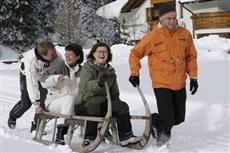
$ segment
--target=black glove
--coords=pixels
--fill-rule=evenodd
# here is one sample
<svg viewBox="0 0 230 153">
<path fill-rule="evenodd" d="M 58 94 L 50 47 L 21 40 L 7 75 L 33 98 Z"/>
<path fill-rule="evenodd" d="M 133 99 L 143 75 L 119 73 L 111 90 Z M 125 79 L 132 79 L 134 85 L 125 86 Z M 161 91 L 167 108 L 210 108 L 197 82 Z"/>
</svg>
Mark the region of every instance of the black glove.
<svg viewBox="0 0 230 153">
<path fill-rule="evenodd" d="M 129 80 L 134 87 L 136 87 L 138 85 L 139 87 L 139 83 L 140 81 L 139 76 L 131 76 L 130 75 Z"/>
<path fill-rule="evenodd" d="M 104 72 L 100 74 L 99 77 L 98 85 L 101 87 L 105 86 L 104 85 L 104 82 L 108 80 L 109 76 L 106 72 Z"/>
<path fill-rule="evenodd" d="M 191 79 L 190 82 L 190 90 L 192 95 L 194 95 L 196 92 L 198 88 L 198 84 L 197 79 Z"/>
</svg>

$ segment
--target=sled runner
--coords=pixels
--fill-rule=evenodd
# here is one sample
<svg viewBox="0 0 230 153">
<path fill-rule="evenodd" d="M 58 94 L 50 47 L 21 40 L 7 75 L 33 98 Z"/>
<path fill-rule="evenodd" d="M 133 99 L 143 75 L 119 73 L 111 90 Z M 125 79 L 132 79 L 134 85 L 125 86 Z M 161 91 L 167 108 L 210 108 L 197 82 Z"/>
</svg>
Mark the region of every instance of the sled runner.
<svg viewBox="0 0 230 153">
<path fill-rule="evenodd" d="M 105 83 L 106 91 L 108 104 L 107 108 L 107 112 L 105 117 L 100 117 L 82 116 L 72 115 L 56 114 L 48 112 L 44 112 L 40 114 L 39 115 L 39 120 L 34 140 L 44 144 L 46 145 L 50 145 L 54 143 L 55 139 L 57 123 L 57 118 L 64 118 L 65 120 L 65 124 L 69 126 L 67 134 L 67 138 L 66 142 L 71 148 L 74 152 L 80 152 L 82 153 L 94 151 L 100 143 L 102 141 L 106 138 L 111 142 L 115 144 L 119 144 L 118 131 L 117 132 L 116 119 L 112 117 L 112 113 L 111 100 L 108 86 L 106 82 Z M 80 147 L 76 149 L 75 147 L 72 147 L 71 142 L 74 132 L 77 128 L 80 128 L 82 138 L 84 136 L 85 126 L 85 125 L 87 121 L 95 121 L 101 124 L 101 126 L 98 131 L 98 134 L 95 140 L 89 145 L 85 147 Z M 150 135 L 151 127 L 151 120 L 152 122 L 150 110 L 142 92 L 139 87 L 137 87 L 139 94 L 140 94 L 145 107 L 145 116 L 131 115 L 131 119 L 138 119 L 145 120 L 145 126 L 143 134 L 140 139 L 140 141 L 136 144 L 130 145 L 128 146 L 129 148 L 140 149 L 144 147 L 147 143 L 149 139 Z M 42 134 L 47 123 L 54 118 L 54 126 L 52 140 L 43 140 L 42 138 Z"/>
</svg>

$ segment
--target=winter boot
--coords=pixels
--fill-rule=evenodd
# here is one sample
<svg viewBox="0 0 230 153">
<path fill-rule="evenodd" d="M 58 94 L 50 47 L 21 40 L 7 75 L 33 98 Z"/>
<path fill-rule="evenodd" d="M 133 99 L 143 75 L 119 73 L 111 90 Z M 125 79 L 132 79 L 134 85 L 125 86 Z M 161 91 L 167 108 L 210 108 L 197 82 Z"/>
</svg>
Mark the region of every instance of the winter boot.
<svg viewBox="0 0 230 153">
<path fill-rule="evenodd" d="M 59 125 L 57 126 L 58 132 L 57 130 L 56 138 L 55 142 L 56 144 L 65 145 L 64 137 L 65 133 L 66 135 L 68 131 L 68 126 L 63 125 Z"/>
<path fill-rule="evenodd" d="M 151 133 L 153 138 L 157 138 L 158 132 L 159 117 L 159 114 L 155 113 L 153 113 L 152 116 L 152 126 Z"/>
<path fill-rule="evenodd" d="M 33 131 L 36 131 L 37 124 L 33 121 L 31 123 L 31 127 L 30 132 L 33 133 Z"/>
<path fill-rule="evenodd" d="M 125 147 L 133 144 L 136 144 L 140 141 L 141 137 L 137 137 L 133 135 L 131 136 L 130 137 L 120 141 L 120 143 L 121 147 Z"/>
<path fill-rule="evenodd" d="M 170 141 L 170 136 L 166 135 L 164 131 L 162 131 L 158 133 L 157 137 L 156 141 L 157 139 L 156 146 L 159 147 L 160 147 L 164 145 L 168 145 L 169 139 Z"/>
<path fill-rule="evenodd" d="M 16 119 L 17 118 L 13 117 L 13 114 L 12 116 L 10 112 L 8 120 L 8 127 L 11 129 L 15 129 L 16 125 Z"/>
<path fill-rule="evenodd" d="M 66 132 L 66 127 L 64 126 L 60 126 L 56 128 L 58 128 L 58 130 L 56 136 L 55 144 L 56 142 L 56 144 L 65 145 L 64 136 L 64 135 Z"/>
</svg>

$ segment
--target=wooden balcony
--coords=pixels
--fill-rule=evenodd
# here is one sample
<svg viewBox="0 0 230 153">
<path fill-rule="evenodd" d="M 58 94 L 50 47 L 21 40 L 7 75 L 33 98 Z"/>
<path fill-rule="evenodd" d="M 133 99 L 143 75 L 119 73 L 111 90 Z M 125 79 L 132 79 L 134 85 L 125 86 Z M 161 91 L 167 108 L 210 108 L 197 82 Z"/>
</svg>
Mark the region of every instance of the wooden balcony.
<svg viewBox="0 0 230 153">
<path fill-rule="evenodd" d="M 211 13 L 202 13 L 196 14 L 192 16 L 194 30 L 206 29 L 210 29 L 225 28 L 230 28 L 230 12 L 215 12 Z"/>
<path fill-rule="evenodd" d="M 175 4 L 175 0 L 151 0 L 151 3 L 152 5 L 157 4 L 170 2 L 174 2 Z"/>
</svg>

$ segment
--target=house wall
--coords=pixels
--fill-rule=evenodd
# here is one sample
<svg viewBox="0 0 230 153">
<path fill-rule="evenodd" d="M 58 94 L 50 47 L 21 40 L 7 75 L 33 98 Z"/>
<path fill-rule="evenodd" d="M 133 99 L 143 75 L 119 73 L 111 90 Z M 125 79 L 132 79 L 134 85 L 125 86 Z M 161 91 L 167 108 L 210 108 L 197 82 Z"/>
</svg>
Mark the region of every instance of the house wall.
<svg viewBox="0 0 230 153">
<path fill-rule="evenodd" d="M 120 23 L 121 23 L 124 18 L 126 22 L 125 25 L 127 29 L 123 30 L 123 32 L 127 32 L 130 36 L 128 40 L 137 40 L 141 39 L 146 32 L 150 30 L 150 28 L 147 22 L 146 21 L 146 8 L 151 7 L 151 5 L 150 0 L 145 0 L 141 6 L 137 8 L 132 10 L 131 12 L 125 13 L 121 13 L 119 17 Z M 213 1 L 201 3 L 188 3 L 190 4 L 185 6 L 189 8 L 189 9 L 193 11 L 193 13 L 215 12 L 230 10 L 230 3 L 226 3 L 226 1 L 221 1 L 215 0 L 217 1 Z M 193 23 L 191 17 L 192 17 L 192 13 L 183 8 L 183 10 L 181 13 L 181 5 L 177 2 L 180 0 L 176 0 L 176 6 L 177 16 L 179 24 L 189 30 L 193 37 L 196 37 L 195 33 L 196 35 L 200 31 L 193 31 Z M 181 19 L 181 14 L 183 11 L 183 16 Z M 220 32 L 224 30 L 220 29 Z M 213 29 L 210 30 L 213 31 Z"/>
<path fill-rule="evenodd" d="M 192 15 L 190 12 L 183 8 L 183 18 L 181 18 L 180 14 L 182 13 L 181 10 L 180 6 L 181 8 L 181 6 L 178 2 L 179 0 L 176 1 L 176 6 L 177 16 L 179 24 L 189 30 L 192 35 L 193 33 L 193 25 L 191 17 Z"/>
<path fill-rule="evenodd" d="M 123 30 L 123 32 L 127 32 L 130 36 L 129 40 L 137 40 L 141 39 L 146 32 L 149 31 L 149 26 L 146 21 L 146 8 L 150 7 L 150 0 L 145 0 L 141 6 L 135 9 L 134 8 L 131 12 L 125 13 L 121 13 L 119 17 L 120 24 L 124 18 L 126 22 L 125 25 L 127 29 Z"/>
</svg>

